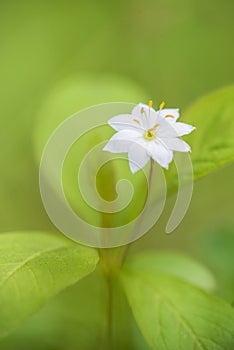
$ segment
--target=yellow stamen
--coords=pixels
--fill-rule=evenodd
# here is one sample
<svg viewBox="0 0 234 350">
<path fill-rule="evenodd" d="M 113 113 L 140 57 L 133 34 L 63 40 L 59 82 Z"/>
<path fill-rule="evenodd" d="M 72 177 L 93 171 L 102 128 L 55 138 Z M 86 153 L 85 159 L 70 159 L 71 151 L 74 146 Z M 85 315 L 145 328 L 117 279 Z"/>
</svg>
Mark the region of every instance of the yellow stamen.
<svg viewBox="0 0 234 350">
<path fill-rule="evenodd" d="M 140 121 L 135 119 L 133 121 L 139 124 L 140 126 Z"/>
<path fill-rule="evenodd" d="M 174 116 L 172 115 L 166 115 L 165 118 L 174 118 Z"/>
<path fill-rule="evenodd" d="M 151 108 L 153 105 L 153 101 L 151 100 L 148 101 L 148 106 Z"/>
<path fill-rule="evenodd" d="M 152 128 L 148 130 L 148 133 L 152 133 L 155 129 L 156 131 L 156 129 L 159 125 L 160 124 L 155 124 Z"/>
<path fill-rule="evenodd" d="M 164 108 L 165 106 L 165 102 L 163 100 L 162 103 L 160 105 L 160 110 Z"/>
<path fill-rule="evenodd" d="M 141 110 L 141 114 L 144 114 L 145 112 L 144 108 L 142 106 Z"/>
</svg>

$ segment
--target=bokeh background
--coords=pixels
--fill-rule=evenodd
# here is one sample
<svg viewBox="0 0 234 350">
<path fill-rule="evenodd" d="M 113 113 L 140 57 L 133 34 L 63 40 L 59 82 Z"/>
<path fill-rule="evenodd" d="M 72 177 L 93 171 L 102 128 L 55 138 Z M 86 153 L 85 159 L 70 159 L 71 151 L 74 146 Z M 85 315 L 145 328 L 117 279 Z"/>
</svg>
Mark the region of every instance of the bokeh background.
<svg viewBox="0 0 234 350">
<path fill-rule="evenodd" d="M 152 99 L 158 103 L 164 100 L 168 106 L 179 107 L 182 111 L 199 97 L 213 90 L 233 83 L 234 69 L 234 51 L 233 47 L 234 25 L 233 17 L 234 2 L 230 0 L 175 0 L 61 1 L 22 1 L 0 1 L 0 99 L 0 146 L 0 199 L 0 231 L 35 229 L 54 230 L 42 206 L 38 184 L 38 162 L 35 156 L 34 136 L 45 104 L 52 91 L 58 97 L 64 86 L 69 99 L 69 86 L 75 86 L 76 104 L 73 97 L 70 109 L 64 109 L 62 117 L 65 118 L 79 109 L 93 104 L 115 100 L 138 103 L 142 99 Z M 165 235 L 164 230 L 174 198 L 170 199 L 166 209 L 157 227 L 137 242 L 131 252 L 151 248 L 183 251 L 208 265 L 218 280 L 215 293 L 231 302 L 234 302 L 234 277 L 232 269 L 234 246 L 233 234 L 234 222 L 233 212 L 234 206 L 233 165 L 229 165 L 196 183 L 192 202 L 188 212 L 182 223 L 172 235 Z M 59 296 L 32 319 L 8 338 L 0 342 L 0 349 L 38 349 L 42 350 L 57 349 L 73 349 L 78 342 L 81 349 L 102 348 L 103 328 L 100 318 L 102 313 L 100 298 L 105 302 L 105 291 L 100 282 L 94 291 L 90 286 L 100 277 L 93 275 Z M 72 315 L 74 295 L 76 295 L 77 313 Z M 121 346 L 130 348 L 123 334 Z M 139 334 L 138 346 L 142 341 L 142 350 L 147 348 Z"/>
</svg>

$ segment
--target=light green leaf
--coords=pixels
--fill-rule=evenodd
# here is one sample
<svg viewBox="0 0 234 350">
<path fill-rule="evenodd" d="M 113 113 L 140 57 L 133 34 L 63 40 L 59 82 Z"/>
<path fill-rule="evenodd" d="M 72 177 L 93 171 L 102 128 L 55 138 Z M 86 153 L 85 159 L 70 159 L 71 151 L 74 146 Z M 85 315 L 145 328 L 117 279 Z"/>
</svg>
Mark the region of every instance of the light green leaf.
<svg viewBox="0 0 234 350">
<path fill-rule="evenodd" d="M 53 349 L 66 350 L 70 349 L 101 350 L 111 350 L 108 343 L 108 332 L 107 315 L 108 303 L 107 284 L 99 265 L 94 272 L 74 285 L 68 288 L 55 297 L 31 318 L 7 337 L 0 340 L 0 349 L 9 350 L 24 350 L 28 349 L 39 350 L 49 350 Z M 115 350 L 119 349 L 124 350 L 149 350 L 148 346 L 145 341 L 135 321 L 123 290 L 116 284 L 113 290 L 114 294 L 113 301 L 113 342 L 115 346 Z"/>
<path fill-rule="evenodd" d="M 177 349 L 184 350 L 231 350 L 234 343 L 234 313 L 231 306 L 200 289 L 177 277 L 162 273 L 145 269 L 136 269 L 127 265 L 120 274 L 120 277 L 124 286 L 128 299 L 137 322 L 145 338 L 151 349 L 160 350 L 173 350 Z"/>
<path fill-rule="evenodd" d="M 230 86 L 216 91 L 200 99 L 189 108 L 186 110 L 184 118 L 185 122 L 195 125 L 197 129 L 190 135 L 187 138 L 192 148 L 192 152 L 191 156 L 193 164 L 195 179 L 202 177 L 228 163 L 234 161 L 234 117 L 234 86 Z"/>
<path fill-rule="evenodd" d="M 201 98 L 189 107 L 186 111 L 181 113 L 181 118 L 179 121 L 193 125 L 197 128 L 190 134 L 182 138 L 190 144 L 192 151 L 190 155 L 192 163 L 194 181 L 197 180 L 234 161 L 234 120 L 233 116 L 234 112 L 234 86 L 230 86 L 216 91 L 208 95 Z M 177 153 L 178 164 L 180 168 L 180 174 L 184 165 L 183 174 L 181 177 L 181 185 L 185 185 L 187 181 L 191 182 L 190 168 L 187 164 L 187 154 Z M 169 170 L 166 174 L 168 187 L 168 193 L 174 192 L 178 184 L 178 179 L 177 170 L 174 164 L 171 164 Z"/>
<path fill-rule="evenodd" d="M 0 336 L 4 336 L 8 333 L 47 302 L 47 300 L 65 288 L 75 283 L 80 279 L 90 273 L 94 270 L 98 261 L 98 256 L 95 250 L 81 246 L 61 236 L 53 235 L 41 232 L 20 232 L 16 233 L 8 233 L 0 235 Z"/>
<path fill-rule="evenodd" d="M 196 285 L 209 291 L 214 289 L 216 284 L 213 276 L 209 269 L 204 266 L 200 263 L 194 260 L 190 257 L 182 253 L 164 251 L 166 252 L 145 251 L 144 253 L 138 254 L 136 258 L 129 259 L 128 264 L 132 268 L 136 271 L 140 271 L 145 270 L 152 272 L 161 272 L 181 278 Z"/>
</svg>

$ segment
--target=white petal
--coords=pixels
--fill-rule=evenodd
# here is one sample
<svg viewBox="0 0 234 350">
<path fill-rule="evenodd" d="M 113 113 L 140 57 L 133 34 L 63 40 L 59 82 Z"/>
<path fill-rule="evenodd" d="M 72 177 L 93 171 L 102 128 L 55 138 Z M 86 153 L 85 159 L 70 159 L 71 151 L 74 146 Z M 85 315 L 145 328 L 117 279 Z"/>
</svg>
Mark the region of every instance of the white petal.
<svg viewBox="0 0 234 350">
<path fill-rule="evenodd" d="M 153 141 L 149 142 L 148 151 L 150 156 L 160 165 L 165 168 L 168 169 L 168 166 L 171 161 L 172 161 L 173 157 L 173 152 L 163 145 L 156 140 L 157 141 Z"/>
<path fill-rule="evenodd" d="M 148 105 L 141 103 L 138 104 L 133 108 L 132 113 L 133 116 L 138 117 L 142 116 L 142 110 L 146 110 L 145 111 L 147 114 L 147 116 L 150 108 Z"/>
<path fill-rule="evenodd" d="M 111 127 L 117 131 L 125 130 L 128 129 L 132 130 L 141 129 L 143 130 L 143 126 L 141 126 L 138 122 L 134 120 L 133 116 L 129 114 L 121 114 L 123 115 L 118 115 L 112 118 L 108 121 L 108 123 Z M 140 120 L 139 121 L 140 123 Z"/>
<path fill-rule="evenodd" d="M 178 132 L 175 126 L 178 123 L 172 123 L 165 119 L 159 118 L 159 125 L 156 130 L 156 135 L 161 138 L 174 138 L 179 136 L 178 133 Z"/>
<path fill-rule="evenodd" d="M 159 111 L 160 115 L 161 116 L 165 118 L 167 116 L 172 116 L 165 119 L 168 119 L 170 121 L 176 121 L 179 117 L 179 109 L 163 109 Z"/>
<path fill-rule="evenodd" d="M 123 141 L 115 140 L 110 139 L 108 143 L 107 143 L 103 149 L 104 151 L 108 151 L 114 153 L 121 153 L 128 152 L 129 148 L 131 144 L 131 142 L 130 141 L 126 141 L 122 140 Z"/>
<path fill-rule="evenodd" d="M 128 157 L 129 159 L 129 165 L 132 173 L 134 173 L 144 167 L 149 160 L 150 158 L 148 154 L 146 149 L 142 148 L 139 144 L 133 143 L 132 143 L 129 149 Z"/>
<path fill-rule="evenodd" d="M 138 139 L 138 138 L 142 138 L 142 131 L 140 130 L 121 130 L 113 135 L 110 140 L 115 141 L 134 141 Z"/>
<path fill-rule="evenodd" d="M 140 118 L 143 126 L 146 129 L 152 128 L 155 125 L 158 114 L 153 108 L 145 104 L 140 103 L 134 107 L 132 111 L 132 114 L 133 118 Z M 144 114 L 143 112 L 144 110 Z"/>
<path fill-rule="evenodd" d="M 194 130 L 197 129 L 193 126 L 185 123 L 178 122 L 174 124 L 173 125 L 176 131 L 177 135 L 178 136 L 182 136 L 190 133 Z"/>
<path fill-rule="evenodd" d="M 161 142 L 168 148 L 173 151 L 186 152 L 190 152 L 191 150 L 190 146 L 184 141 L 178 138 L 167 138 L 165 139 L 160 139 Z"/>
</svg>

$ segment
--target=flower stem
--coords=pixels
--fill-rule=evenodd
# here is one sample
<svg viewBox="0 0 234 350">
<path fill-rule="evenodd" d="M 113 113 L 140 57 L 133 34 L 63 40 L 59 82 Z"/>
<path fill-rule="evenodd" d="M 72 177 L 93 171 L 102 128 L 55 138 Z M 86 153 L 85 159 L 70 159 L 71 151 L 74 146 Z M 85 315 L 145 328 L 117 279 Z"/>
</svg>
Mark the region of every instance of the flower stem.
<svg viewBox="0 0 234 350">
<path fill-rule="evenodd" d="M 103 272 L 107 285 L 108 300 L 107 303 L 107 321 L 108 349 L 112 350 L 114 349 L 113 330 L 113 317 L 114 295 L 114 289 L 113 282 L 116 271 L 120 268 L 124 261 L 126 257 L 128 251 L 132 243 L 121 247 L 115 248 L 105 248 L 99 249 L 100 261 Z M 149 199 L 152 181 L 154 161 L 155 160 L 151 159 L 150 164 L 150 168 L 148 178 L 148 189 L 144 204 L 144 208 Z M 138 221 L 138 230 L 141 223 L 141 220 L 140 223 Z"/>
<path fill-rule="evenodd" d="M 108 294 L 108 298 L 107 313 L 108 331 L 108 349 L 113 349 L 113 283 L 112 276 L 110 275 L 108 275 L 106 279 L 107 280 Z"/>
<path fill-rule="evenodd" d="M 152 181 L 153 170 L 154 162 L 154 161 L 151 157 L 150 162 L 150 166 L 148 178 L 148 189 L 144 204 L 143 208 L 144 208 L 146 204 L 149 199 L 151 189 Z M 122 251 L 122 255 L 120 259 L 121 260 L 121 264 L 125 261 L 127 253 L 129 250 L 132 244 L 132 243 L 127 244 L 129 245 L 124 246 L 124 249 Z M 139 230 L 139 226 L 141 226 L 142 218 L 143 220 L 143 214 L 140 219 L 140 223 L 139 221 L 137 225 Z"/>
<path fill-rule="evenodd" d="M 105 248 L 99 249 L 100 261 L 103 273 L 106 281 L 107 291 L 107 335 L 108 349 L 113 350 L 114 348 L 113 330 L 114 318 L 114 311 L 113 313 L 114 305 L 114 280 L 116 272 L 122 264 L 121 259 L 122 254 L 121 254 L 123 247 L 117 248 Z"/>
<path fill-rule="evenodd" d="M 153 171 L 154 161 L 151 157 L 150 162 L 150 168 L 148 178 L 148 190 L 146 198 L 144 205 L 146 204 L 149 198 L 152 184 L 152 179 Z"/>
</svg>

